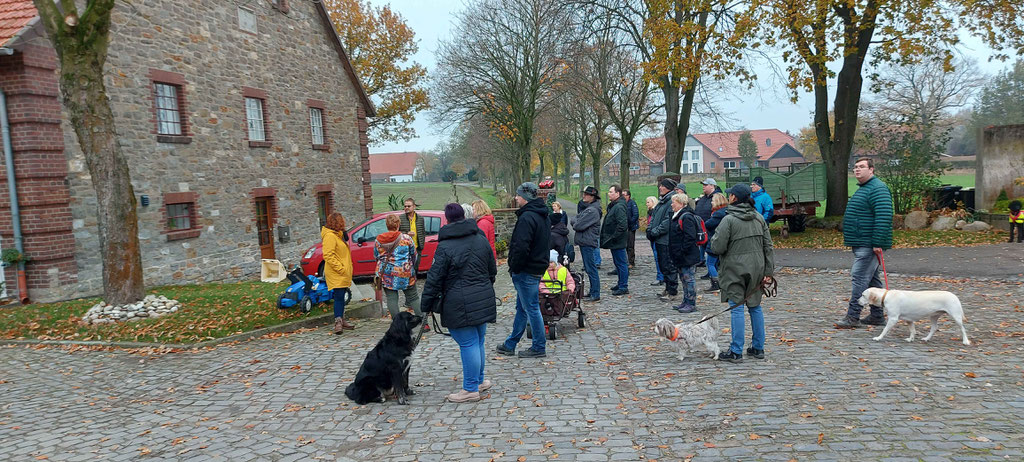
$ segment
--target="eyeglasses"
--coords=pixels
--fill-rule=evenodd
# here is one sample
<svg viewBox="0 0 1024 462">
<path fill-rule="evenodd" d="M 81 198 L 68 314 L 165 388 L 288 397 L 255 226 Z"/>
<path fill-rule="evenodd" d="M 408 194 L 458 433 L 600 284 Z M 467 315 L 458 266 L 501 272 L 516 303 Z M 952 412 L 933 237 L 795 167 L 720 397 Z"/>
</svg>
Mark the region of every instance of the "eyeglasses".
<svg viewBox="0 0 1024 462">
<path fill-rule="evenodd" d="M 413 207 L 413 205 L 404 205 L 404 208 L 409 208 Z"/>
</svg>

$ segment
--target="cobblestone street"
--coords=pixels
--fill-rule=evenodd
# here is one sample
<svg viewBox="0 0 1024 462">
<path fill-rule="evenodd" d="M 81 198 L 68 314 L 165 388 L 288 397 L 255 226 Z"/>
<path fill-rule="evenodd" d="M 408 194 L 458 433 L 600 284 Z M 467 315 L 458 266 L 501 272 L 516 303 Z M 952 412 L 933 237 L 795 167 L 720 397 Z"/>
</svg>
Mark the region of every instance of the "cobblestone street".
<svg viewBox="0 0 1024 462">
<path fill-rule="evenodd" d="M 1023 290 L 1020 282 L 889 275 L 891 287 L 951 290 L 962 299 L 972 346 L 962 346 L 959 331 L 947 317 L 930 343 L 904 341 L 909 328 L 902 322 L 880 343 L 871 340 L 879 328 L 837 332 L 831 324 L 842 315 L 849 289 L 848 272 L 786 269 L 778 275 L 779 296 L 766 301 L 766 360 L 747 359 L 741 364 L 717 362 L 696 351 L 680 363 L 672 343 L 653 334 L 651 325 L 660 317 L 689 321 L 722 307 L 716 297 L 701 297 L 699 314 L 678 315 L 655 297 L 649 247 L 638 244 L 638 265 L 630 282 L 631 295 L 619 298 L 608 295 L 610 258 L 605 251 L 601 303 L 587 307 L 587 328 L 565 330 L 565 338 L 548 342 L 548 358 L 529 360 L 488 355 L 487 375 L 496 384 L 484 401 L 464 404 L 444 403 L 444 396 L 462 385 L 457 345 L 449 338 L 428 333 L 415 354 L 411 377 L 416 393 L 408 407 L 392 403 L 355 406 L 342 393 L 365 355 L 385 330 L 387 320 L 362 321 L 354 332 L 336 338 L 325 328 L 198 351 L 147 356 L 126 352 L 13 347 L 0 348 L 0 452 L 5 460 L 310 460 L 466 461 L 585 460 L 1021 460 L 1024 456 Z M 488 327 L 489 349 L 509 333 L 515 298 L 509 296 L 499 310 L 499 323 Z M 510 278 L 499 268 L 498 294 L 511 294 Z M 718 344 L 728 349 L 728 317 L 724 317 Z M 562 325 L 575 325 L 575 315 Z"/>
</svg>

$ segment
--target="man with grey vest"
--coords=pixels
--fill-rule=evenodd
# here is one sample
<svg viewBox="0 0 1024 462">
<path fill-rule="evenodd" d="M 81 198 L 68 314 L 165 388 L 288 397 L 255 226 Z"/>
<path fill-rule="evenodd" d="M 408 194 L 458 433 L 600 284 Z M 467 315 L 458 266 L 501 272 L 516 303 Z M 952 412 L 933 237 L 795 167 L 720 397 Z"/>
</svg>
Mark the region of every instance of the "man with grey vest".
<svg viewBox="0 0 1024 462">
<path fill-rule="evenodd" d="M 658 297 L 663 301 L 669 302 L 677 300 L 678 290 L 677 270 L 671 259 L 669 247 L 669 228 L 672 224 L 671 217 L 673 213 L 671 202 L 677 183 L 669 178 L 664 178 L 659 182 L 658 189 L 660 198 L 653 211 L 652 218 L 647 230 L 647 239 L 655 243 L 658 264 L 663 274 L 665 289 Z"/>
<path fill-rule="evenodd" d="M 585 271 L 589 277 L 590 291 L 583 301 L 600 301 L 600 286 L 599 275 L 596 261 L 601 227 L 601 206 L 597 189 L 592 186 L 587 186 L 583 192 L 582 206 L 575 217 L 570 221 L 575 232 L 574 243 L 579 246 Z"/>
</svg>

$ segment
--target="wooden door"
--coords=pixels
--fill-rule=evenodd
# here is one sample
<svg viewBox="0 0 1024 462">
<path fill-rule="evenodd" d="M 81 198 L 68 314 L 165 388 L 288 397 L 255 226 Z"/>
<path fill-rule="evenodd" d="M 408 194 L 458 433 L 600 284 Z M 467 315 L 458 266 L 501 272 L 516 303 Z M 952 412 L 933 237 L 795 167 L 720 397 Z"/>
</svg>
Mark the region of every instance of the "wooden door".
<svg viewBox="0 0 1024 462">
<path fill-rule="evenodd" d="M 275 259 L 275 253 L 273 239 L 273 231 L 270 214 L 271 210 L 271 197 L 258 197 L 256 200 L 256 209 L 257 231 L 261 257 L 263 259 Z"/>
</svg>

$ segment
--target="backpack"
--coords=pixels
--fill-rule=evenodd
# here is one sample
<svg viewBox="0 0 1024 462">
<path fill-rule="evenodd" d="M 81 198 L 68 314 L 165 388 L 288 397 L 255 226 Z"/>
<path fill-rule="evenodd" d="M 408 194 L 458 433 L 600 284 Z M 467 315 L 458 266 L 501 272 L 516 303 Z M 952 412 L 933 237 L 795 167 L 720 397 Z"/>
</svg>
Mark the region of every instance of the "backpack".
<svg viewBox="0 0 1024 462">
<path fill-rule="evenodd" d="M 707 244 L 708 240 L 708 234 L 703 219 L 693 213 L 688 212 L 684 214 L 684 218 L 688 216 L 692 217 L 696 222 L 696 226 L 697 230 L 696 235 L 696 245 L 701 246 Z M 679 225 L 681 230 L 683 229 L 682 220 L 680 220 Z"/>
</svg>

